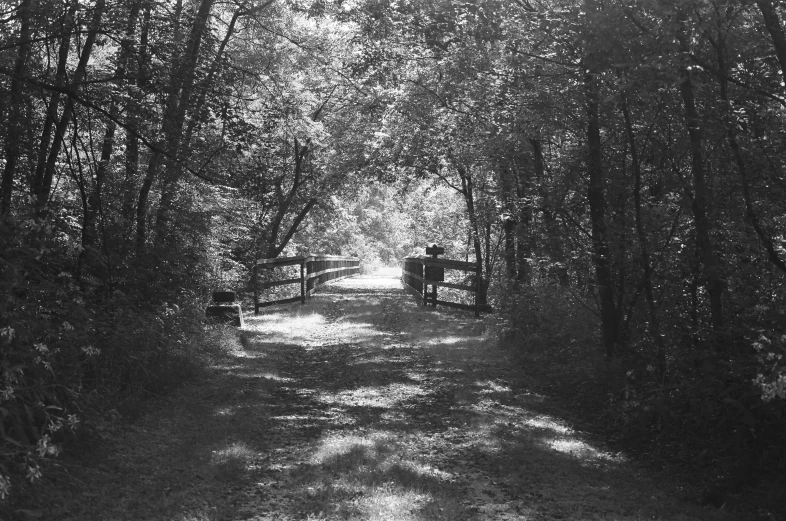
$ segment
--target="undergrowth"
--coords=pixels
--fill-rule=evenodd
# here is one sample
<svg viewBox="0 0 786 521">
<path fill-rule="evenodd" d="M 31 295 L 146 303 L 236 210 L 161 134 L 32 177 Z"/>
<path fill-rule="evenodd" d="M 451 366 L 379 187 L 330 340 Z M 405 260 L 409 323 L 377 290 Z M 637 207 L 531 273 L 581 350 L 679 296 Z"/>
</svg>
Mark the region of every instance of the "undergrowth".
<svg viewBox="0 0 786 521">
<path fill-rule="evenodd" d="M 614 358 L 605 358 L 599 336 L 599 320 L 590 307 L 567 288 L 545 285 L 522 288 L 508 297 L 497 333 L 503 345 L 515 352 L 526 372 L 534 376 L 551 395 L 556 395 L 586 427 L 653 465 L 677 470 L 695 487 L 695 493 L 703 503 L 729 509 L 746 501 L 749 508 L 753 504 L 768 516 L 770 512 L 786 515 L 780 499 L 786 487 L 783 477 L 786 465 L 786 402 L 777 398 L 766 400 L 760 382 L 762 348 L 754 349 L 749 335 L 727 332 L 702 344 L 687 346 L 678 342 L 670 342 L 667 373 L 661 378 L 656 369 L 655 348 L 643 332 Z"/>
<path fill-rule="evenodd" d="M 204 339 L 204 300 L 196 291 L 172 291 L 168 300 L 137 294 L 133 288 L 162 288 L 178 286 L 162 280 L 173 272 L 139 265 L 110 272 L 108 258 L 89 264 L 90 257 L 78 248 L 68 220 L 30 218 L 4 222 L 0 228 L 0 508 L 10 508 L 17 499 L 36 494 L 36 487 L 62 450 L 81 445 L 79 440 L 100 438 L 108 425 L 125 416 L 135 416 L 146 398 L 162 395 L 203 368 L 213 349 Z"/>
</svg>

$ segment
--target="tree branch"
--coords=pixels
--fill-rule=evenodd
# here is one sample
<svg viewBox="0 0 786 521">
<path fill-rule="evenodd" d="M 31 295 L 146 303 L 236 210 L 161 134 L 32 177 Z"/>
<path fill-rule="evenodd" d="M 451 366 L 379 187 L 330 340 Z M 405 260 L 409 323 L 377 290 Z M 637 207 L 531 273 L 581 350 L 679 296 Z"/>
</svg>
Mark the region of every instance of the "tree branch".
<svg viewBox="0 0 786 521">
<path fill-rule="evenodd" d="M 132 135 L 137 138 L 148 148 L 152 151 L 159 153 L 169 158 L 177 160 L 166 151 L 153 143 L 147 138 L 135 130 L 131 128 L 119 118 L 114 116 L 107 110 L 74 92 L 72 88 L 53 85 L 33 78 L 22 76 L 18 76 L 19 80 L 52 92 L 56 92 L 67 96 L 75 102 L 83 106 L 94 110 Z M 202 174 L 187 165 L 184 165 L 185 170 L 197 177 L 212 184 L 220 184 L 218 181 Z M 12 70 L 0 66 L 0 74 L 13 78 L 17 77 Z"/>
</svg>

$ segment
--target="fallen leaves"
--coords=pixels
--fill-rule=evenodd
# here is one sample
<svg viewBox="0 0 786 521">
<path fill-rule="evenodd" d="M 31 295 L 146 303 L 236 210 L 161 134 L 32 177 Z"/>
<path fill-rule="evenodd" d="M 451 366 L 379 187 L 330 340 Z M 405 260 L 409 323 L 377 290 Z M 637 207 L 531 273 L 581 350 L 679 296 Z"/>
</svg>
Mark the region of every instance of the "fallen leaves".
<svg viewBox="0 0 786 521">
<path fill-rule="evenodd" d="M 592 462 L 603 452 L 580 439 L 566 422 L 537 410 L 548 397 L 531 393 L 525 376 L 485 339 L 482 321 L 469 323 L 465 314 L 419 309 L 408 296 L 387 283 L 377 290 L 367 277 L 326 286 L 307 306 L 282 308 L 250 320 L 241 340 L 213 374 L 153 406 L 134 429 L 125 429 L 109 441 L 100 464 L 78 472 L 82 483 L 60 509 L 51 503 L 41 510 L 66 521 L 83 519 L 188 521 L 375 520 L 461 521 L 583 519 L 633 520 L 659 515 L 663 519 L 696 519 L 694 507 L 664 500 L 649 482 L 636 476 L 623 460 L 604 460 L 602 468 Z M 460 342 L 442 342 L 461 330 Z"/>
</svg>

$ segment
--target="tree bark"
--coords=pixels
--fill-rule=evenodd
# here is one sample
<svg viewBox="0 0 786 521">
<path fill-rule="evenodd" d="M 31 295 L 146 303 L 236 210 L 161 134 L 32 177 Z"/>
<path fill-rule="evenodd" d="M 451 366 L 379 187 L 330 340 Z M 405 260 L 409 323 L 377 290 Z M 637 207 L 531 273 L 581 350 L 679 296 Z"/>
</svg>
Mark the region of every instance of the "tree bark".
<svg viewBox="0 0 786 521">
<path fill-rule="evenodd" d="M 719 330 L 723 328 L 723 307 L 722 302 L 723 284 L 720 267 L 717 261 L 711 239 L 711 227 L 707 212 L 708 202 L 702 144 L 702 134 L 700 126 L 700 120 L 696 107 L 691 72 L 684 68 L 680 89 L 684 104 L 686 124 L 689 135 L 692 160 L 693 193 L 692 210 L 696 235 L 698 255 L 704 270 L 703 276 L 710 302 L 711 323 L 714 329 Z"/>
<path fill-rule="evenodd" d="M 518 171 L 516 193 L 518 199 L 516 235 L 517 244 L 516 251 L 517 283 L 531 283 L 532 277 L 532 268 L 530 264 L 530 259 L 534 250 L 533 210 L 530 198 L 533 183 L 527 178 L 529 170 L 529 164 L 521 166 Z"/>
<path fill-rule="evenodd" d="M 485 306 L 487 303 L 487 297 L 488 281 L 484 280 L 484 261 L 479 230 L 479 225 L 475 205 L 473 180 L 471 174 L 461 165 L 457 163 L 454 165 L 460 177 L 462 185 L 462 194 L 464 197 L 470 223 L 470 227 L 477 268 L 476 277 L 480 278 L 478 286 L 479 291 L 477 297 L 480 306 Z"/>
<path fill-rule="evenodd" d="M 182 156 L 182 151 L 190 146 L 194 132 L 197 128 L 200 120 L 200 114 L 205 103 L 207 93 L 218 69 L 221 57 L 234 32 L 237 21 L 242 11 L 238 9 L 234 13 L 209 72 L 199 91 L 196 101 L 191 100 L 191 95 L 185 96 L 180 100 L 183 105 L 183 122 L 188 108 L 192 108 L 192 116 L 186 127 L 185 134 L 177 146 L 178 154 Z M 171 207 L 174 201 L 177 184 L 181 178 L 184 170 L 183 163 L 183 157 L 178 157 L 177 161 L 168 162 L 167 170 L 172 169 L 170 176 L 166 179 L 162 188 L 162 197 L 156 222 L 163 224 L 157 228 L 159 232 L 164 231 L 170 221 Z"/>
<path fill-rule="evenodd" d="M 779 15 L 775 6 L 771 0 L 757 0 L 756 2 L 764 20 L 766 28 L 770 34 L 774 49 L 783 75 L 781 79 L 786 80 L 786 39 Z"/>
<path fill-rule="evenodd" d="M 196 68 L 202 43 L 207 27 L 207 21 L 215 0 L 202 0 L 190 31 L 183 56 L 172 80 L 172 93 L 162 125 L 166 142 L 165 174 L 162 180 L 161 195 L 156 222 L 156 242 L 160 245 L 164 245 L 166 235 L 170 232 L 175 192 L 179 176 L 179 162 L 186 114 L 192 95 L 196 74 Z"/>
<path fill-rule="evenodd" d="M 619 337 L 619 322 L 616 304 L 614 298 L 615 294 L 606 221 L 605 176 L 602 159 L 602 146 L 599 121 L 600 89 L 596 71 L 590 69 L 585 76 L 584 81 L 588 122 L 587 138 L 589 151 L 588 160 L 589 181 L 588 192 L 588 201 L 590 209 L 592 243 L 593 247 L 593 263 L 595 268 L 601 315 L 603 337 L 606 356 L 614 356 Z"/>
<path fill-rule="evenodd" d="M 708 215 L 708 191 L 706 185 L 706 176 L 703 155 L 703 139 L 698 111 L 696 105 L 691 70 L 685 66 L 681 71 L 680 91 L 683 101 L 686 125 L 689 135 L 692 164 L 693 195 L 691 207 L 694 219 L 694 227 L 696 232 L 697 254 L 703 269 L 702 277 L 709 299 L 712 326 L 716 330 L 723 329 L 723 310 L 722 299 L 724 286 L 721 268 L 717 260 L 711 238 L 711 225 Z M 680 22 L 676 36 L 683 51 L 690 52 L 690 46 L 686 26 L 686 16 L 680 12 Z"/>
<path fill-rule="evenodd" d="M 36 168 L 30 182 L 31 195 L 39 199 L 43 188 L 47 159 L 47 153 L 50 148 L 53 128 L 57 119 L 61 96 L 60 91 L 55 91 L 48 102 L 38 150 Z M 70 43 L 75 22 L 75 15 L 78 4 L 77 0 L 72 0 L 69 6 L 61 18 L 61 32 L 55 81 L 55 85 L 60 88 L 65 88 L 67 79 L 67 66 Z"/>
<path fill-rule="evenodd" d="M 542 212 L 543 223 L 545 228 L 545 248 L 550 261 L 547 274 L 550 279 L 556 279 L 560 286 L 565 287 L 570 285 L 570 278 L 568 272 L 564 246 L 562 238 L 562 234 L 557 221 L 557 214 L 555 196 L 546 189 L 545 185 L 546 165 L 541 141 L 536 139 L 529 139 L 533 149 L 533 164 L 539 192 L 544 205 Z"/>
<path fill-rule="evenodd" d="M 181 101 L 190 95 L 194 80 L 197 61 L 209 14 L 215 0 L 202 0 L 190 32 L 182 58 L 176 61 L 169 81 L 167 99 L 161 123 L 161 139 L 157 142 L 158 150 L 152 151 L 145 178 L 138 197 L 136 232 L 136 247 L 138 256 L 144 255 L 148 229 L 147 225 L 149 200 L 149 194 L 162 163 L 166 159 L 167 167 L 172 166 L 177 158 L 183 127 L 186 104 Z M 163 221 L 155 223 L 158 229 L 157 238 L 163 238 L 167 231 L 170 215 L 165 211 L 159 215 Z M 169 202 L 161 200 L 160 205 L 169 206 Z M 168 193 L 167 188 L 162 188 L 162 196 Z M 167 158 L 163 157 L 165 151 Z M 172 193 L 167 197 L 173 197 Z"/>
<path fill-rule="evenodd" d="M 135 244 L 136 254 L 138 258 L 144 257 L 148 228 L 148 213 L 149 197 L 153 182 L 160 166 L 162 154 L 155 150 L 151 152 L 151 157 L 139 192 L 136 216 L 136 229 Z"/>
<path fill-rule="evenodd" d="M 281 254 L 299 228 L 305 218 L 318 201 L 315 197 L 308 201 L 304 207 L 298 214 L 293 221 L 284 237 L 276 247 L 270 252 L 271 254 L 270 258 L 274 258 Z"/>
<path fill-rule="evenodd" d="M 662 378 L 666 371 L 666 358 L 664 341 L 661 333 L 660 322 L 655 301 L 652 280 L 652 268 L 649 251 L 648 241 L 643 221 L 641 198 L 641 166 L 634 132 L 631 120 L 626 94 L 622 92 L 621 97 L 621 105 L 630 152 L 634 177 L 634 209 L 637 233 L 641 255 L 641 259 L 643 274 L 643 282 L 650 318 L 650 332 L 656 345 L 659 374 Z"/>
<path fill-rule="evenodd" d="M 302 185 L 301 181 L 303 173 L 304 163 L 308 150 L 307 146 L 300 146 L 298 139 L 294 137 L 293 144 L 294 171 L 292 185 L 285 195 L 283 192 L 283 178 L 278 179 L 276 184 L 277 204 L 277 211 L 268 227 L 267 234 L 269 249 L 275 249 L 282 224 L 286 215 L 289 211 L 295 196 Z"/>
<path fill-rule="evenodd" d="M 138 133 L 140 121 L 139 112 L 144 90 L 147 86 L 148 64 L 148 49 L 150 25 L 152 14 L 152 3 L 147 0 L 143 0 L 145 6 L 140 31 L 138 58 L 129 62 L 129 70 L 131 77 L 129 84 L 133 85 L 126 110 L 125 155 L 126 184 L 129 186 L 128 195 L 125 199 L 124 215 L 128 216 L 130 221 L 134 223 L 134 201 L 131 195 L 132 191 L 130 187 L 135 184 L 139 176 L 140 153 Z"/>
<path fill-rule="evenodd" d="M 119 101 L 116 95 L 112 97 L 108 111 L 111 118 L 106 124 L 101 150 L 101 155 L 91 190 L 88 196 L 83 218 L 83 230 L 82 239 L 83 253 L 97 244 L 97 234 L 96 225 L 101 203 L 103 186 L 108 170 L 114 147 L 116 128 L 115 120 L 119 115 Z M 129 8 L 128 17 L 124 38 L 118 51 L 117 64 L 115 72 L 117 86 L 120 87 L 126 74 L 128 61 L 131 55 L 136 22 L 141 6 L 141 0 L 135 0 Z"/>
<path fill-rule="evenodd" d="M 30 14 L 35 6 L 35 0 L 23 0 L 18 9 L 18 14 L 20 21 L 19 46 L 14 68 L 14 76 L 11 81 L 10 90 L 8 94 L 10 102 L 6 141 L 6 162 L 0 188 L 2 195 L 2 201 L 0 205 L 0 214 L 6 214 L 11 210 L 13 183 L 16 176 L 16 169 L 21 152 L 21 146 L 24 126 L 22 117 L 23 97 L 23 83 L 21 79 L 27 68 L 28 57 L 30 52 Z"/>
<path fill-rule="evenodd" d="M 767 252 L 770 262 L 783 273 L 786 274 L 786 264 L 779 256 L 771 236 L 765 231 L 753 204 L 745 159 L 736 135 L 736 123 L 728 94 L 728 81 L 726 73 L 728 66 L 726 57 L 727 51 L 722 35 L 719 35 L 716 48 L 718 59 L 718 77 L 720 96 L 727 109 L 727 138 L 736 163 L 741 182 L 743 199 L 746 211 L 746 218 L 753 228 L 757 236 Z M 786 40 L 781 29 L 780 34 L 785 46 Z M 771 2 L 759 2 L 759 4 L 768 3 L 772 9 Z M 780 22 L 776 20 L 778 29 L 780 30 Z M 786 47 L 783 55 L 786 57 Z"/>
<path fill-rule="evenodd" d="M 506 271 L 506 275 L 509 281 L 517 281 L 516 253 L 516 203 L 514 198 L 517 194 L 511 169 L 505 166 L 500 166 L 500 173 L 503 203 L 503 213 L 501 217 L 503 225 L 504 241 L 504 255 Z"/>
<path fill-rule="evenodd" d="M 504 254 L 507 278 L 511 281 L 517 280 L 516 265 L 516 252 L 515 250 L 516 236 L 515 232 L 516 228 L 516 220 L 510 215 L 504 215 L 503 218 L 504 244 Z"/>
<path fill-rule="evenodd" d="M 46 205 L 50 195 L 58 158 L 64 142 L 66 131 L 71 121 L 74 110 L 74 102 L 70 96 L 65 99 L 63 112 L 56 127 L 51 147 L 49 151 L 43 176 L 37 195 L 38 204 L 41 208 Z M 69 90 L 77 93 L 86 76 L 86 70 L 101 23 L 106 0 L 97 0 L 94 9 L 93 15 L 77 66 L 70 83 Z"/>
</svg>

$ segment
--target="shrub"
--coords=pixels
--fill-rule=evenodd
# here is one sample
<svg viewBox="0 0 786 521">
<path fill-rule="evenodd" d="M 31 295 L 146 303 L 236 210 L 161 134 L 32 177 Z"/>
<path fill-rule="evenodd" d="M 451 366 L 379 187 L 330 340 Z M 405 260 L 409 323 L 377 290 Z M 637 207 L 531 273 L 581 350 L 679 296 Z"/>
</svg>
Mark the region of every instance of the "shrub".
<svg viewBox="0 0 786 521">
<path fill-rule="evenodd" d="M 568 399 L 577 415 L 614 438 L 623 440 L 627 449 L 664 461 L 687 463 L 691 472 L 701 474 L 699 481 L 726 494 L 740 492 L 743 487 L 776 482 L 786 469 L 786 402 L 782 397 L 786 340 L 781 322 L 760 320 L 749 335 L 740 328 L 732 328 L 696 345 L 667 337 L 667 373 L 661 376 L 657 370 L 656 349 L 639 323 L 630 335 L 633 340 L 616 358 L 606 359 L 600 346 L 598 318 L 564 288 L 545 285 L 521 288 L 504 300 L 503 321 L 498 328 L 500 337 L 520 353 L 530 374 L 538 375 L 551 391 Z"/>
<path fill-rule="evenodd" d="M 76 236 L 66 220 L 49 217 L 48 222 L 34 218 L 0 224 L 0 498 L 7 499 L 18 482 L 37 480 L 41 475 L 42 463 L 58 454 L 61 445 L 78 424 L 86 423 L 92 426 L 103 411 L 119 408 L 142 396 L 161 392 L 191 374 L 209 354 L 205 342 L 197 341 L 203 330 L 203 307 L 197 291 L 179 291 L 178 303 L 148 305 L 123 292 L 119 283 L 113 290 L 83 272 L 79 278 L 79 250 L 70 239 Z M 129 280 L 126 287 L 133 287 L 135 280 Z"/>
</svg>

